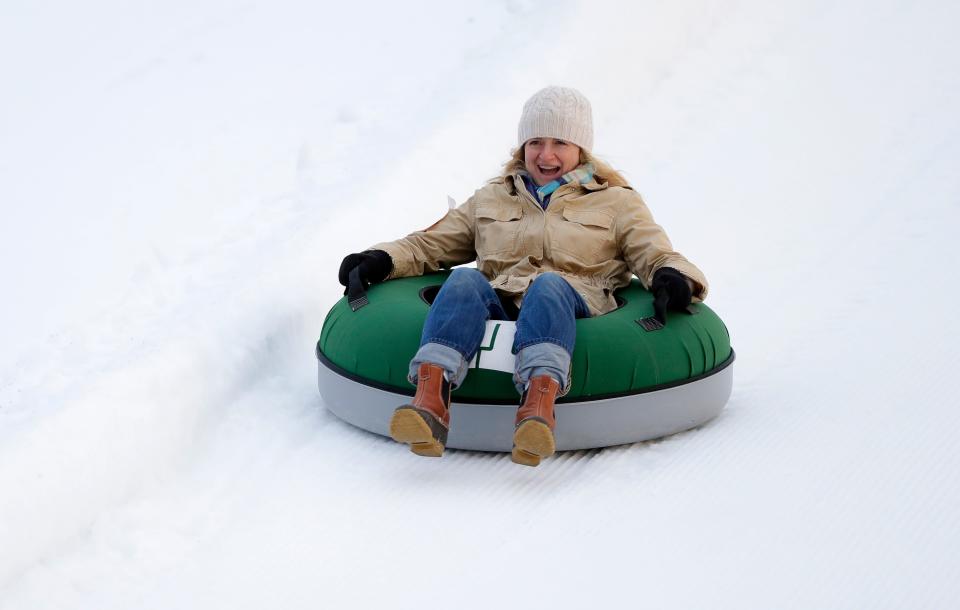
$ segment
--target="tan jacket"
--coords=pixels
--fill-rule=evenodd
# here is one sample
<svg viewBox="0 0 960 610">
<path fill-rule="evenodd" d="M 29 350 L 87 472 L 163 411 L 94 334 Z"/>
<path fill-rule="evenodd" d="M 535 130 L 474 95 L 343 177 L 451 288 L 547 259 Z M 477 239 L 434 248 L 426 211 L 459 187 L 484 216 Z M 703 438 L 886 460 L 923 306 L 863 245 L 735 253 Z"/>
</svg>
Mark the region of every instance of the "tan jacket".
<svg viewBox="0 0 960 610">
<path fill-rule="evenodd" d="M 394 268 L 388 279 L 413 276 L 477 260 L 477 267 L 490 281 L 492 287 L 519 300 L 539 273 L 556 272 L 565 278 L 584 299 L 595 316 L 617 308 L 612 292 L 629 284 L 632 272 L 637 275 L 645 286 L 650 286 L 655 271 L 664 266 L 676 269 L 694 282 L 694 300 L 702 300 L 707 295 L 707 280 L 699 269 L 674 250 L 665 232 L 655 221 L 639 194 L 629 188 L 609 187 L 607 183 L 565 184 L 554 192 L 546 210 L 542 209 L 525 187 L 519 174 L 489 183 L 431 227 L 395 241 L 376 244 L 372 248 L 386 251 L 393 260 Z"/>
</svg>

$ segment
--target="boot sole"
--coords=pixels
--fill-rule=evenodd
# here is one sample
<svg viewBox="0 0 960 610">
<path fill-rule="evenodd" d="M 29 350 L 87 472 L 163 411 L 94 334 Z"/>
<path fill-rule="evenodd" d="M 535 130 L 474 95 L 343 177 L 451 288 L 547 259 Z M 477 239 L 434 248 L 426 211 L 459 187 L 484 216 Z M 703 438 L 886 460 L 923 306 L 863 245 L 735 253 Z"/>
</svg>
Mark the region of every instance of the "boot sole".
<svg viewBox="0 0 960 610">
<path fill-rule="evenodd" d="M 545 423 L 535 420 L 529 420 L 521 423 L 517 428 L 514 435 L 514 446 L 512 452 L 512 460 L 516 463 L 529 466 L 538 466 L 543 458 L 551 457 L 556 452 L 554 434 Z"/>
<path fill-rule="evenodd" d="M 400 408 L 395 411 L 392 417 L 389 428 L 391 437 L 397 442 L 409 444 L 412 452 L 418 455 L 429 457 L 441 457 L 444 451 L 444 445 L 434 437 L 430 425 L 418 411 L 412 408 Z"/>
</svg>

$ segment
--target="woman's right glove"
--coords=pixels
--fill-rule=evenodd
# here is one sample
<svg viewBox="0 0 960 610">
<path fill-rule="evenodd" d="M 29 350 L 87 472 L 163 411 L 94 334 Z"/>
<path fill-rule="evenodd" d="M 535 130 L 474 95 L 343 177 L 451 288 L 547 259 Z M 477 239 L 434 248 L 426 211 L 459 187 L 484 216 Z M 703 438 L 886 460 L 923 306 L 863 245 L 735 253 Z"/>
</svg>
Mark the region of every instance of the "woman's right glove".
<svg viewBox="0 0 960 610">
<path fill-rule="evenodd" d="M 344 287 L 348 286 L 350 273 L 357 268 L 365 289 L 369 284 L 383 281 L 393 269 L 392 259 L 387 252 L 380 250 L 368 250 L 363 252 L 349 254 L 343 259 L 339 271 L 339 281 Z"/>
</svg>

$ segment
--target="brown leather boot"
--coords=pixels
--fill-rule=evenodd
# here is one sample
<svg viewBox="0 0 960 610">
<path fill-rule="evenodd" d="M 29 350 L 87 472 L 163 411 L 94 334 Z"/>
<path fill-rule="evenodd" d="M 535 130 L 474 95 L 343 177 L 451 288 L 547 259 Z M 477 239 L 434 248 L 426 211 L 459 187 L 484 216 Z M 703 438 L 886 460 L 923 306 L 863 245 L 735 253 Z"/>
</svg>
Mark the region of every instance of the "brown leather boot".
<svg viewBox="0 0 960 610">
<path fill-rule="evenodd" d="M 559 384 L 554 378 L 548 375 L 533 377 L 522 397 L 520 406 L 517 412 L 512 460 L 521 465 L 538 466 L 542 458 L 555 454 L 555 442 L 553 432 L 555 428 L 554 403 L 559 390 Z"/>
<path fill-rule="evenodd" d="M 444 376 L 444 370 L 439 366 L 428 363 L 421 363 L 418 368 L 418 380 L 416 394 L 411 402 L 396 409 L 390 423 L 390 435 L 395 441 L 409 444 L 412 452 L 423 456 L 438 457 L 442 456 L 446 443 L 449 426 L 450 385 Z"/>
</svg>

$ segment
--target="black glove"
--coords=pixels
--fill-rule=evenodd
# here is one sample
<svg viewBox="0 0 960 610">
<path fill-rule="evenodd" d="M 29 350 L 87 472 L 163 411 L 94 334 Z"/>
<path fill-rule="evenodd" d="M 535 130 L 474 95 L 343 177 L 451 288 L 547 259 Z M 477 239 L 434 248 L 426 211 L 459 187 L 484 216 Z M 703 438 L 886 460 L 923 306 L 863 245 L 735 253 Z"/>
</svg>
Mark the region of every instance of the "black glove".
<svg viewBox="0 0 960 610">
<path fill-rule="evenodd" d="M 650 289 L 655 298 L 655 317 L 663 323 L 666 323 L 666 309 L 677 310 L 683 310 L 690 305 L 692 298 L 692 292 L 686 277 L 675 269 L 668 267 L 663 267 L 655 272 Z"/>
<path fill-rule="evenodd" d="M 365 289 L 369 284 L 383 281 L 393 269 L 393 263 L 389 254 L 381 250 L 368 250 L 363 252 L 349 254 L 342 260 L 338 275 L 340 284 L 347 286 L 350 273 L 354 268 L 359 268 L 359 274 Z"/>
</svg>

